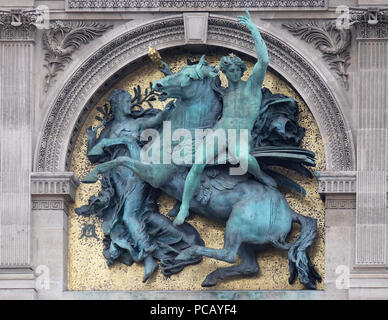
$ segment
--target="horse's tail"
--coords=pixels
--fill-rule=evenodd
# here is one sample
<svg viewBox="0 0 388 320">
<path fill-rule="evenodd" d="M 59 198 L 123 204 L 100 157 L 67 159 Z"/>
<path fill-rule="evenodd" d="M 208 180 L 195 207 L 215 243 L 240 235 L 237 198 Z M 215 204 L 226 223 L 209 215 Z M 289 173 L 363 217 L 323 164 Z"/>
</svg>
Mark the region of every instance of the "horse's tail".
<svg viewBox="0 0 388 320">
<path fill-rule="evenodd" d="M 288 252 L 289 262 L 289 268 L 290 272 L 289 283 L 293 284 L 297 276 L 298 276 L 301 283 L 310 289 L 316 289 L 316 281 L 321 282 L 321 276 L 318 274 L 309 258 L 308 250 L 316 237 L 317 231 L 317 221 L 313 218 L 304 216 L 292 211 L 292 221 L 301 224 L 301 232 L 298 238 L 291 246 Z"/>
</svg>

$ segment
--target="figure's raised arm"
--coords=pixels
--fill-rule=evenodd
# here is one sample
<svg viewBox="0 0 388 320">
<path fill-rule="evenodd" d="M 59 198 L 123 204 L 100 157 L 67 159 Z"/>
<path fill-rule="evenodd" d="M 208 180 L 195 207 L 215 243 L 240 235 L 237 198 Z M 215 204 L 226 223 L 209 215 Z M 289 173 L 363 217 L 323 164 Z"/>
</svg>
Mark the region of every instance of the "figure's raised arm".
<svg viewBox="0 0 388 320">
<path fill-rule="evenodd" d="M 269 63 L 269 59 L 268 50 L 266 45 L 256 25 L 252 21 L 249 13 L 247 9 L 245 9 L 247 16 L 239 16 L 238 19 L 240 23 L 246 26 L 251 33 L 254 41 L 257 58 L 257 62 L 254 67 L 252 73 L 250 80 L 252 84 L 261 87 L 263 83 L 265 74 Z"/>
</svg>

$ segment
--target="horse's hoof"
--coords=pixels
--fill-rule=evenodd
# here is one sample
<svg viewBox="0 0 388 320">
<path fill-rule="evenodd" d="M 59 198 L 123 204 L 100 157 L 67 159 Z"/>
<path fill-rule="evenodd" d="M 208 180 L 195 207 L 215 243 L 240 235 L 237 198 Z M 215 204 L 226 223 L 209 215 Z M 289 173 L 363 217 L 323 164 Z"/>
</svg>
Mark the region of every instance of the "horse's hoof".
<svg viewBox="0 0 388 320">
<path fill-rule="evenodd" d="M 99 178 L 97 173 L 94 173 L 93 171 L 88 174 L 82 179 L 82 183 L 93 183 L 97 182 Z"/>
<path fill-rule="evenodd" d="M 156 261 L 154 259 L 150 264 L 152 265 L 148 266 L 147 266 L 145 274 L 142 281 L 144 283 L 149 279 L 158 268 L 158 265 Z"/>
<path fill-rule="evenodd" d="M 211 277 L 212 278 L 207 277 L 206 278 L 201 285 L 203 287 L 211 287 L 216 285 L 217 284 L 217 280 L 215 278 Z"/>
<path fill-rule="evenodd" d="M 89 151 L 87 155 L 90 156 L 98 156 L 103 154 L 104 152 L 102 148 L 103 147 L 101 147 L 97 145 L 98 146 L 95 146 Z"/>
</svg>

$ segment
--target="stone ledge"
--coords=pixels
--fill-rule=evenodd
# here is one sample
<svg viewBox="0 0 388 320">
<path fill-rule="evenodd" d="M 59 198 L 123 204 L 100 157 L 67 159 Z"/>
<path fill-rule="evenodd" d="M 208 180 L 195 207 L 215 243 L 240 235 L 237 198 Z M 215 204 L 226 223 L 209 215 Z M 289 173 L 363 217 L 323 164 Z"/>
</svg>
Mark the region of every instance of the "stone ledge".
<svg viewBox="0 0 388 320">
<path fill-rule="evenodd" d="M 315 175 L 318 181 L 318 191 L 321 195 L 334 194 L 356 194 L 356 177 L 357 179 L 356 171 L 316 171 Z"/>
<path fill-rule="evenodd" d="M 377 273 L 379 274 L 373 273 L 360 273 L 356 274 L 350 274 L 349 281 L 349 288 L 387 288 L 388 290 L 388 273 Z"/>
<path fill-rule="evenodd" d="M 22 269 L 20 270 L 16 269 L 12 269 L 8 270 L 4 269 L 0 271 L 0 290 L 5 289 L 35 289 L 35 276 L 32 270 L 28 270 Z"/>
<path fill-rule="evenodd" d="M 35 207 L 39 208 L 39 206 L 36 202 L 34 205 L 34 197 L 49 196 L 64 196 L 67 201 L 74 202 L 75 198 L 76 190 L 80 183 L 78 179 L 73 172 L 35 172 L 31 174 L 31 194 L 33 198 L 33 209 Z M 57 204 L 55 207 L 57 208 Z"/>
</svg>

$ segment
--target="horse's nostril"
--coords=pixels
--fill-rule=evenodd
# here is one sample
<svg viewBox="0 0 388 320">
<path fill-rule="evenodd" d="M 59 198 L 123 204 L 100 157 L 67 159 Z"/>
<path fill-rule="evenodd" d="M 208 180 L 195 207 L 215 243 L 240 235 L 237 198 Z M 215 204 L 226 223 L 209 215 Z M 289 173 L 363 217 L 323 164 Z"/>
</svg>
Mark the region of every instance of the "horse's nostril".
<svg viewBox="0 0 388 320">
<path fill-rule="evenodd" d="M 163 88 L 163 85 L 159 83 L 156 83 L 156 87 L 159 88 Z"/>
</svg>

